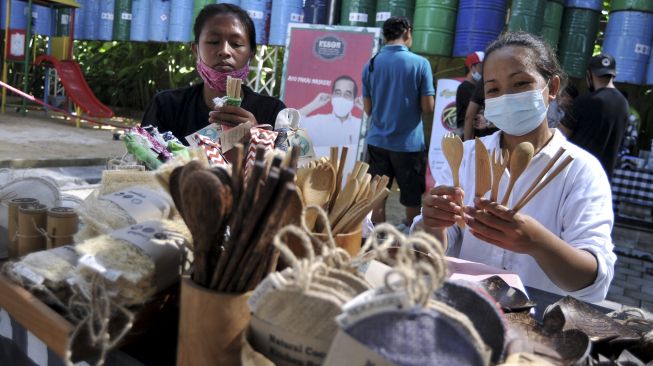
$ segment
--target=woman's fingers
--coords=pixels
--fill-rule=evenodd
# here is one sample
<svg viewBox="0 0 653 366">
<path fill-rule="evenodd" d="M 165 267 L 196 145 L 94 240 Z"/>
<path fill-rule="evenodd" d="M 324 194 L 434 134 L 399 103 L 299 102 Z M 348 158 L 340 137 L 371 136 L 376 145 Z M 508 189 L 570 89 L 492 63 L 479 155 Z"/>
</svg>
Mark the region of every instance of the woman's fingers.
<svg viewBox="0 0 653 366">
<path fill-rule="evenodd" d="M 462 219 L 462 208 L 455 203 L 459 197 L 462 198 L 463 194 L 462 190 L 459 188 L 444 186 L 439 186 L 434 188 L 423 198 L 422 213 L 424 224 L 429 227 L 439 228 L 451 226 L 458 220 Z"/>
<path fill-rule="evenodd" d="M 255 124 L 257 123 L 255 118 L 252 113 L 240 107 L 234 106 L 224 105 L 224 106 L 217 108 L 209 113 L 209 123 L 224 123 L 234 125 L 238 125 L 249 121 Z"/>
</svg>

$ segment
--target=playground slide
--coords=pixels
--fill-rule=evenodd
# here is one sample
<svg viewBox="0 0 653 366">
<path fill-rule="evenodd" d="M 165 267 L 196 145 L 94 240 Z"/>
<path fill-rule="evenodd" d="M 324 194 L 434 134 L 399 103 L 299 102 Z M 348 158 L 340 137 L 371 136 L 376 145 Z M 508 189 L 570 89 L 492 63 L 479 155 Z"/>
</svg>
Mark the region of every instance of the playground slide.
<svg viewBox="0 0 653 366">
<path fill-rule="evenodd" d="M 56 57 L 48 55 L 39 55 L 35 61 L 36 65 L 52 66 L 56 69 L 67 95 L 87 116 L 99 118 L 110 118 L 114 116 L 114 112 L 97 99 L 87 83 L 77 62 L 70 60 L 59 61 Z"/>
</svg>

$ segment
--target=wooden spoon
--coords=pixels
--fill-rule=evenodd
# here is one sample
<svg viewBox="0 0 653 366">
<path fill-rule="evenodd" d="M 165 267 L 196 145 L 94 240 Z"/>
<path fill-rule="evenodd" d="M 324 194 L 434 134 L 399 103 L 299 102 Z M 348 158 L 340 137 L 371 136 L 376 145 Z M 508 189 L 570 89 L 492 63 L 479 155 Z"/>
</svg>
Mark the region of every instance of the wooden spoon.
<svg viewBox="0 0 653 366">
<path fill-rule="evenodd" d="M 223 220 L 217 217 L 222 210 L 222 183 L 217 177 L 206 169 L 202 169 L 191 173 L 182 181 L 181 194 L 187 224 L 193 238 L 194 248 L 194 269 L 193 280 L 200 286 L 208 287 L 212 272 L 209 267 L 209 254 L 212 244 L 216 241 L 220 228 L 215 222 Z"/>
<path fill-rule="evenodd" d="M 462 162 L 464 151 L 463 143 L 460 137 L 450 132 L 443 136 L 441 144 L 443 152 L 452 172 L 454 187 L 460 187 L 459 174 L 460 166 Z M 465 227 L 465 223 L 463 219 L 458 222 L 460 227 Z M 462 210 L 463 205 L 462 198 L 458 203 Z"/>
<path fill-rule="evenodd" d="M 526 170 L 532 158 L 534 151 L 533 145 L 529 142 L 522 142 L 515 147 L 512 152 L 510 162 L 510 180 L 502 201 L 500 205 L 506 206 L 515 183 L 522 173 Z"/>
<path fill-rule="evenodd" d="M 306 206 L 313 205 L 324 207 L 328 203 L 334 187 L 336 176 L 335 172 L 330 164 L 323 164 L 312 170 L 306 179 L 301 189 L 304 196 L 304 202 Z M 311 210 L 307 214 L 307 225 L 309 229 L 313 229 L 317 215 L 315 212 Z"/>
</svg>

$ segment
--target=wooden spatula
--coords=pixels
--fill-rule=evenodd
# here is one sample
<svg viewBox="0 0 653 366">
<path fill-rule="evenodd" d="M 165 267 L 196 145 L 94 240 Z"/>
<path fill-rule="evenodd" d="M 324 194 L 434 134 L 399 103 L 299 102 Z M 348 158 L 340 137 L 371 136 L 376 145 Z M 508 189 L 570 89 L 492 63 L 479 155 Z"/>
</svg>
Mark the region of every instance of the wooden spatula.
<svg viewBox="0 0 653 366">
<path fill-rule="evenodd" d="M 476 137 L 475 142 L 475 197 L 483 197 L 491 188 L 492 182 L 490 168 L 490 160 L 488 152 L 482 141 Z"/>
</svg>

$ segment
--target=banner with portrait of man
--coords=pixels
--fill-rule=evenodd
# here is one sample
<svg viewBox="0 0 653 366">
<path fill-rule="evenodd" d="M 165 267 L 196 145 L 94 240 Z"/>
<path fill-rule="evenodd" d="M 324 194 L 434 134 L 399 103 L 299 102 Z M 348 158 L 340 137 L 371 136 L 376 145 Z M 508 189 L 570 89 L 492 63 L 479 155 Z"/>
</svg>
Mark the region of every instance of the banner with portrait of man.
<svg viewBox="0 0 653 366">
<path fill-rule="evenodd" d="M 362 68 L 377 51 L 379 45 L 380 29 L 374 28 L 301 24 L 290 24 L 284 62 L 281 90 L 281 98 L 287 106 L 299 110 L 301 117 L 300 127 L 306 130 L 311 139 L 317 157 L 324 156 L 328 157 L 330 146 L 348 147 L 349 151 L 345 170 L 349 171 L 359 156 L 358 149 L 363 137 L 361 132 L 363 114 L 362 91 Z"/>
</svg>

